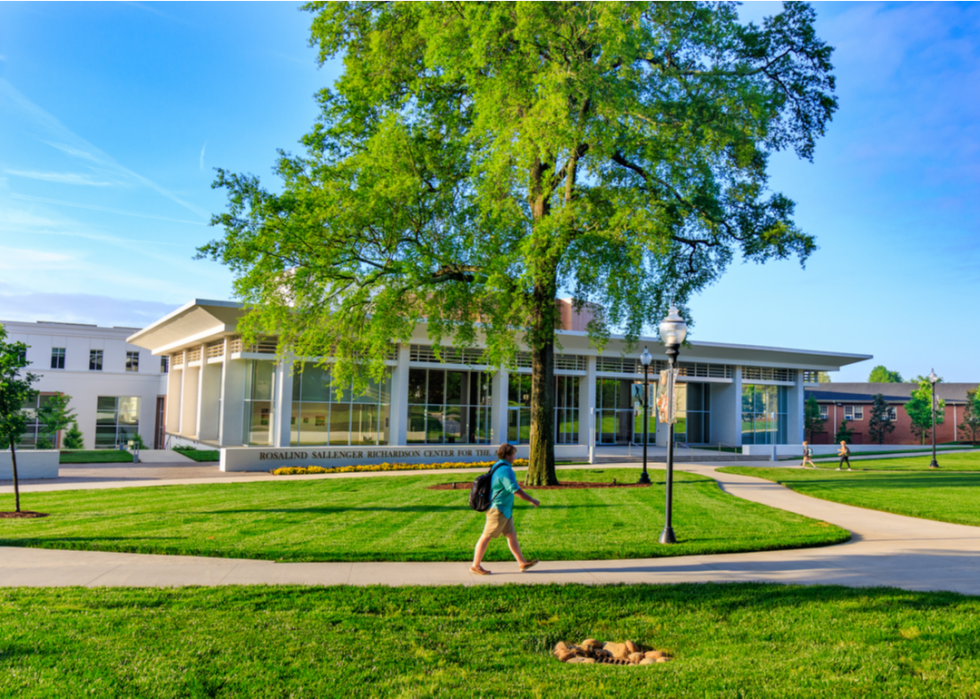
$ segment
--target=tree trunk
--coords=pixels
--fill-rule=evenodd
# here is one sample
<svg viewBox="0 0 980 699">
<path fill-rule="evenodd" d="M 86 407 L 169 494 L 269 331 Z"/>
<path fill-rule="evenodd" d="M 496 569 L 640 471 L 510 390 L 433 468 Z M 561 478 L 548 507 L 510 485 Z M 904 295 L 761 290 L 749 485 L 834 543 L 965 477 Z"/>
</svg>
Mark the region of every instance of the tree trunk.
<svg viewBox="0 0 980 699">
<path fill-rule="evenodd" d="M 19 486 L 16 457 L 15 440 L 13 436 L 10 436 L 10 442 L 12 473 L 13 483 L 15 498 L 15 512 L 20 512 Z"/>
<path fill-rule="evenodd" d="M 556 292 L 554 280 L 537 286 L 534 292 L 532 322 L 529 335 L 532 364 L 530 447 L 529 465 L 525 483 L 529 485 L 558 485 L 555 467 L 554 444 L 554 397 L 555 389 L 554 368 L 555 296 Z"/>
</svg>

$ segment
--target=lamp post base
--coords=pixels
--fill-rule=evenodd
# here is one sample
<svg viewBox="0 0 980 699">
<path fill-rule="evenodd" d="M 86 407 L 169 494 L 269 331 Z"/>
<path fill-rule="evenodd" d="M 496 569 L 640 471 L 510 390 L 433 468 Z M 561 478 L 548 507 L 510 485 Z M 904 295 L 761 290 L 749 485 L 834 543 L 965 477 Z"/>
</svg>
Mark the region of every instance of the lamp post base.
<svg viewBox="0 0 980 699">
<path fill-rule="evenodd" d="M 639 484 L 651 484 L 652 482 L 647 471 L 645 469 L 641 474 L 641 475 L 638 481 Z"/>
<path fill-rule="evenodd" d="M 939 467 L 938 463 L 935 458 L 933 458 L 929 466 L 929 468 L 936 469 L 940 468 Z"/>
<path fill-rule="evenodd" d="M 659 542 L 661 544 L 676 544 L 676 539 L 672 527 L 665 527 L 660 537 Z"/>
</svg>

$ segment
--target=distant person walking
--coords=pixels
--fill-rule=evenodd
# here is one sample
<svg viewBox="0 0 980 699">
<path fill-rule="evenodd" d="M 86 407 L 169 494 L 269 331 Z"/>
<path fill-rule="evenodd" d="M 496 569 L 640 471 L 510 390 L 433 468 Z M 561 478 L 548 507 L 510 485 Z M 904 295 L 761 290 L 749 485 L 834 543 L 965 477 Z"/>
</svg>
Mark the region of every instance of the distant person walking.
<svg viewBox="0 0 980 699">
<path fill-rule="evenodd" d="M 815 464 L 812 460 L 812 456 L 813 452 L 807 441 L 803 441 L 802 445 L 803 449 L 803 459 L 802 468 L 806 468 L 808 463 L 811 467 L 816 468 Z"/>
<path fill-rule="evenodd" d="M 475 547 L 473 563 L 469 571 L 481 575 L 490 575 L 490 571 L 483 568 L 481 563 L 489 544 L 492 539 L 502 535 L 506 538 L 511 552 L 519 564 L 520 571 L 524 572 L 538 563 L 537 559 L 529 561 L 524 558 L 517 537 L 513 517 L 513 507 L 515 495 L 537 507 L 541 503 L 526 493 L 518 483 L 512 467 L 517 451 L 515 446 L 505 443 L 498 448 L 497 453 L 501 466 L 494 471 L 491 482 L 491 507 L 486 513 L 486 522 L 484 530 Z"/>
<path fill-rule="evenodd" d="M 848 471 L 852 471 L 849 459 L 851 452 L 845 441 L 841 441 L 838 453 L 840 457 L 840 461 L 837 470 L 842 471 L 842 467 L 846 462 Z"/>
</svg>

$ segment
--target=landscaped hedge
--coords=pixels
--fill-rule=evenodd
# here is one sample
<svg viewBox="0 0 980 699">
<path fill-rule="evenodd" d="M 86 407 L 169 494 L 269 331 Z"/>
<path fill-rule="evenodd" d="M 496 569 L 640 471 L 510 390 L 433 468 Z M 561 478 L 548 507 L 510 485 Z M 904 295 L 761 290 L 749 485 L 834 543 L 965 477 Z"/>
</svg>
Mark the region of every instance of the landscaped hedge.
<svg viewBox="0 0 980 699">
<path fill-rule="evenodd" d="M 454 468 L 489 468 L 497 461 L 487 461 L 485 462 L 447 462 L 431 464 L 385 463 L 370 465 L 353 465 L 333 467 L 308 466 L 304 467 L 281 467 L 270 471 L 274 475 L 301 475 L 387 471 L 447 469 Z M 527 459 L 516 459 L 513 465 L 517 467 L 525 467 L 529 464 Z"/>
</svg>

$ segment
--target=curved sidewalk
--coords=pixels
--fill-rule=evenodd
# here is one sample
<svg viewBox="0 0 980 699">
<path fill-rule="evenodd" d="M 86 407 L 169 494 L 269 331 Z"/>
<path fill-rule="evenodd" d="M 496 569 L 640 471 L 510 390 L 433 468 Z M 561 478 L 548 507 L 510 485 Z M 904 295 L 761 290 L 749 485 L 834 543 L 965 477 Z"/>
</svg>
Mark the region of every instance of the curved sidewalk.
<svg viewBox="0 0 980 699">
<path fill-rule="evenodd" d="M 254 584 L 359 585 L 532 584 L 555 583 L 655 583 L 748 581 L 859 586 L 893 586 L 913 590 L 947 590 L 980 596 L 980 527 L 956 525 L 889 514 L 828 502 L 797 494 L 775 483 L 751 477 L 716 473 L 715 466 L 684 465 L 682 469 L 715 478 L 723 489 L 735 496 L 842 526 L 854 533 L 851 542 L 831 547 L 753 553 L 607 561 L 574 561 L 544 562 L 528 573 L 519 574 L 515 563 L 487 564 L 496 574 L 484 577 L 470 574 L 465 563 L 368 562 L 364 563 L 278 563 L 266 561 L 0 547 L 0 586 L 164 586 Z"/>
</svg>

